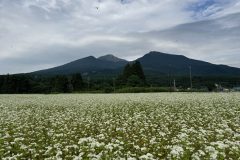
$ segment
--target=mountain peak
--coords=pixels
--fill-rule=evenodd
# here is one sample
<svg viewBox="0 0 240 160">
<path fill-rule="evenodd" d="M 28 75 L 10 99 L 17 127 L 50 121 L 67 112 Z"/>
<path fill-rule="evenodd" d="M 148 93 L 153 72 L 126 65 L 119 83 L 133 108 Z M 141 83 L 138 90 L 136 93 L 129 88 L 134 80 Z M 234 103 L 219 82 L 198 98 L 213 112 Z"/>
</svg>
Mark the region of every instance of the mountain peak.
<svg viewBox="0 0 240 160">
<path fill-rule="evenodd" d="M 111 54 L 107 54 L 107 55 L 102 56 L 98 58 L 98 59 L 106 61 L 117 62 L 124 62 L 127 60 L 121 59 Z"/>
<path fill-rule="evenodd" d="M 93 56 L 88 56 L 86 57 L 82 59 L 97 59 Z"/>
<path fill-rule="evenodd" d="M 171 54 L 165 53 L 156 51 L 151 51 L 147 54 L 145 55 L 173 55 Z M 174 54 L 174 56 L 175 56 L 175 55 Z"/>
<path fill-rule="evenodd" d="M 173 54 L 166 53 L 155 51 L 150 51 L 150 52 L 144 55 L 145 56 L 168 56 L 175 57 L 188 58 L 183 55 Z"/>
<path fill-rule="evenodd" d="M 155 51 L 151 51 L 147 54 L 162 54 L 162 52 Z"/>
</svg>

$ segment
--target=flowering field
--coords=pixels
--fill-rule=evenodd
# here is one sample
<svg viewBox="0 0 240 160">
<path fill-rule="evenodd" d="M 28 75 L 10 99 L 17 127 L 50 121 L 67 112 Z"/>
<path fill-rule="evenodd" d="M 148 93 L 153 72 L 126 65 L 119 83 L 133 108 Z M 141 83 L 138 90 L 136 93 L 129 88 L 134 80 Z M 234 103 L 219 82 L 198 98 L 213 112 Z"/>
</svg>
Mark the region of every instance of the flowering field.
<svg viewBox="0 0 240 160">
<path fill-rule="evenodd" d="M 97 94 L 43 95 L 0 95 L 0 159 L 76 159 L 144 159 L 234 159 L 240 159 L 240 93 L 171 93 L 151 93 L 149 94 Z"/>
</svg>

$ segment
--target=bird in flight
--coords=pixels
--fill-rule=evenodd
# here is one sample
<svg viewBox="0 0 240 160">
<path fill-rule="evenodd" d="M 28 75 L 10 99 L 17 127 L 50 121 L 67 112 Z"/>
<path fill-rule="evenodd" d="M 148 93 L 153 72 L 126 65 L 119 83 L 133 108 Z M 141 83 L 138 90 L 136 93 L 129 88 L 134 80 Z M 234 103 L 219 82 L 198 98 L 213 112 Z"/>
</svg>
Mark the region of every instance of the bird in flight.
<svg viewBox="0 0 240 160">
<path fill-rule="evenodd" d="M 99 10 L 99 7 L 96 7 L 97 10 Z"/>
</svg>

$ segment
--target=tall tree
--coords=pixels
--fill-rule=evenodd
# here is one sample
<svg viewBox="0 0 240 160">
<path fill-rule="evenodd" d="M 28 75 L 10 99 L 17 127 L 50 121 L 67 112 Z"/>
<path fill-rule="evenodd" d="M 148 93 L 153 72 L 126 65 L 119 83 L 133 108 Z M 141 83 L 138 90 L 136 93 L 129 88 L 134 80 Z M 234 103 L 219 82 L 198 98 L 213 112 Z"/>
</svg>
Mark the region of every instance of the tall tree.
<svg viewBox="0 0 240 160">
<path fill-rule="evenodd" d="M 125 81 L 126 80 L 132 75 L 132 66 L 128 63 L 124 68 L 122 77 Z"/>
<path fill-rule="evenodd" d="M 132 75 L 128 78 L 127 82 L 127 86 L 136 87 L 144 86 L 144 84 L 143 80 L 142 80 L 136 75 Z"/>
<path fill-rule="evenodd" d="M 2 89 L 1 87 L 2 93 L 10 93 L 10 89 L 11 91 L 10 86 L 11 80 L 10 79 L 10 75 L 8 74 L 4 76 L 3 80 Z"/>
<path fill-rule="evenodd" d="M 52 92 L 54 92 L 65 93 L 70 92 L 69 87 L 69 81 L 67 76 L 59 75 L 55 77 L 54 77 L 52 81 L 53 85 Z"/>
<path fill-rule="evenodd" d="M 142 80 L 145 81 L 145 76 L 141 65 L 139 61 L 135 61 L 132 65 L 132 74 L 133 74 L 137 76 Z"/>
<path fill-rule="evenodd" d="M 73 74 L 71 79 L 71 83 L 73 87 L 73 90 L 76 91 L 80 91 L 83 87 L 83 81 L 82 77 L 80 73 L 76 73 L 78 74 Z"/>
<path fill-rule="evenodd" d="M 139 61 L 136 61 L 134 62 L 130 64 L 130 63 L 126 65 L 123 71 L 123 74 L 118 77 L 118 82 L 121 82 L 121 84 L 125 83 L 126 84 L 129 86 L 144 86 L 142 85 L 146 84 L 145 76 L 141 65 Z"/>
</svg>

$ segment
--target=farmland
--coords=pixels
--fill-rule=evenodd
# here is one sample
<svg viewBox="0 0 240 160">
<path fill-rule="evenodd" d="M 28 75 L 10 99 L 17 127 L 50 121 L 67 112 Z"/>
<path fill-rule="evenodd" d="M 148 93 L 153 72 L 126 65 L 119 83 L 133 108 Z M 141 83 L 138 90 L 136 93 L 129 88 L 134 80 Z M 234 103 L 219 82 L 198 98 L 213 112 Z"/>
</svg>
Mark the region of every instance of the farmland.
<svg viewBox="0 0 240 160">
<path fill-rule="evenodd" d="M 143 94 L 69 94 L 47 95 L 0 95 L 0 159 L 73 159 L 77 160 L 82 159 L 192 159 L 198 160 L 203 159 L 239 159 L 240 155 L 240 93 L 145 93 Z"/>
</svg>

